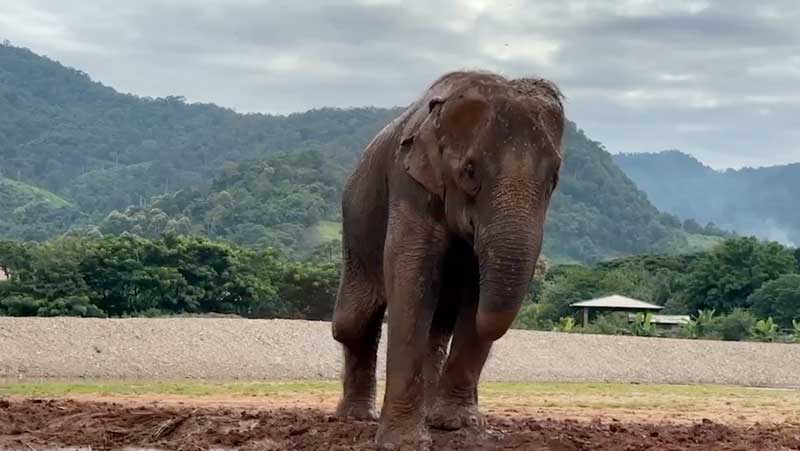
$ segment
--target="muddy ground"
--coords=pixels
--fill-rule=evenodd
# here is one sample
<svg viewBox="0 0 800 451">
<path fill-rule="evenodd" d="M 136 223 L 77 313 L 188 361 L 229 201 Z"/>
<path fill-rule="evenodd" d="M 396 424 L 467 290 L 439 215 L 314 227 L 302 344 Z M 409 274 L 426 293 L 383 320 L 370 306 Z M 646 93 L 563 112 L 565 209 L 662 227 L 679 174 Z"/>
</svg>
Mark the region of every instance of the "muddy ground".
<svg viewBox="0 0 800 451">
<path fill-rule="evenodd" d="M 215 406 L 206 404 L 62 399 L 35 399 L 7 398 L 0 401 L 0 449 L 28 450 L 67 447 L 88 447 L 105 450 L 131 448 L 183 450 L 232 449 L 253 450 L 372 450 L 376 423 L 338 421 L 327 409 L 241 406 Z M 549 418 L 547 414 L 532 415 L 511 410 L 489 414 L 487 432 L 433 432 L 433 450 L 532 450 L 536 451 L 619 450 L 739 450 L 743 451 L 800 450 L 800 424 L 789 422 L 774 424 L 723 424 L 707 419 L 691 422 L 672 422 L 662 419 L 650 423 L 648 419 L 582 418 L 578 420 L 563 417 Z"/>
</svg>

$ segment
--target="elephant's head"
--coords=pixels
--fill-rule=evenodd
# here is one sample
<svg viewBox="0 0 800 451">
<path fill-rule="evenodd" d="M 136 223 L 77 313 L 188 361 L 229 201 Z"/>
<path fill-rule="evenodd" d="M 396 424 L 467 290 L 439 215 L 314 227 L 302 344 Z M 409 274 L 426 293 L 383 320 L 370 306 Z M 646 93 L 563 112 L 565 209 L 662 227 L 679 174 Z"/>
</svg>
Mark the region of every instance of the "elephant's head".
<svg viewBox="0 0 800 451">
<path fill-rule="evenodd" d="M 480 297 L 476 323 L 479 334 L 485 339 L 496 340 L 507 331 L 521 306 L 542 247 L 543 229 L 551 196 L 558 182 L 564 121 L 560 92 L 547 81 L 526 79 L 509 81 L 495 76 L 487 76 L 479 83 L 440 89 L 441 96 L 429 97 L 426 111 L 407 127 L 403 144 L 407 151 L 404 162 L 407 172 L 431 193 L 443 201 L 447 223 L 450 230 L 472 245 L 477 256 L 480 274 Z"/>
</svg>

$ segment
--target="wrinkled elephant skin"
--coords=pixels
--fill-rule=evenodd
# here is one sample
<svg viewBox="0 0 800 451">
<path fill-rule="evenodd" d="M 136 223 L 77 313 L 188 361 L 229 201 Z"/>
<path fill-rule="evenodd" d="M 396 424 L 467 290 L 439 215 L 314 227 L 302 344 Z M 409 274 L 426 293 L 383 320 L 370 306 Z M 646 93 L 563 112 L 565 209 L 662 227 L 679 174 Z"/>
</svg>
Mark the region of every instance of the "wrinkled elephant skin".
<svg viewBox="0 0 800 451">
<path fill-rule="evenodd" d="M 430 442 L 427 426 L 451 430 L 467 427 L 481 428 L 483 420 L 478 410 L 477 385 L 492 343 L 506 332 L 521 306 L 541 250 L 545 217 L 560 172 L 564 117 L 560 93 L 553 83 L 539 79 L 510 79 L 484 72 L 452 72 L 441 77 L 413 104 L 370 142 L 345 187 L 342 203 L 343 225 L 343 269 L 332 326 L 333 337 L 345 346 L 343 393 L 337 414 L 359 420 L 379 420 L 377 444 L 388 449 L 427 449 Z M 379 418 L 375 410 L 376 358 L 382 323 L 388 307 L 387 387 Z"/>
</svg>

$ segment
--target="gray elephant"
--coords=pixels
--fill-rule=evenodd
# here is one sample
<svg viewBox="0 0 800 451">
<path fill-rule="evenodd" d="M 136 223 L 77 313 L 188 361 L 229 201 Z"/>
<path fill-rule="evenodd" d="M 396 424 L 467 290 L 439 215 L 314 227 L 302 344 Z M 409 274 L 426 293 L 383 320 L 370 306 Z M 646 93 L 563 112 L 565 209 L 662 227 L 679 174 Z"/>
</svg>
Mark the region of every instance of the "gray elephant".
<svg viewBox="0 0 800 451">
<path fill-rule="evenodd" d="M 388 306 L 387 384 L 377 435 L 378 445 L 394 449 L 427 449 L 431 442 L 426 425 L 448 430 L 483 424 L 477 405 L 477 387 L 491 344 L 506 333 L 521 306 L 540 254 L 545 219 L 562 160 L 564 117 L 561 94 L 553 83 L 539 79 L 509 79 L 486 72 L 452 72 L 433 83 L 421 98 L 382 130 L 365 149 L 343 192 L 343 272 L 337 297 L 332 328 L 334 338 L 345 346 L 343 394 L 336 414 L 360 420 L 375 420 L 376 356 L 384 314 Z"/>
</svg>

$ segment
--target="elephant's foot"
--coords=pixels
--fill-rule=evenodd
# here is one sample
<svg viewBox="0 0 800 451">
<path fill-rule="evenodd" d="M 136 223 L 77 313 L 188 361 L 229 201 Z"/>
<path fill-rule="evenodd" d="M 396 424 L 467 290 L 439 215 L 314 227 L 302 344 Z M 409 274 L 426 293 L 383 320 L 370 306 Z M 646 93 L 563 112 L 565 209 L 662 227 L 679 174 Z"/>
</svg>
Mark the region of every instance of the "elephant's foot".
<svg viewBox="0 0 800 451">
<path fill-rule="evenodd" d="M 475 429 L 483 429 L 485 425 L 485 421 L 476 404 L 466 403 L 449 402 L 444 400 L 439 400 L 434 404 L 433 408 L 428 411 L 427 418 L 427 422 L 430 427 L 441 430 L 452 431 L 464 428 Z"/>
<path fill-rule="evenodd" d="M 353 419 L 359 421 L 377 421 L 378 416 L 372 402 L 355 402 L 342 399 L 339 403 L 336 410 L 336 416 L 345 419 Z"/>
<path fill-rule="evenodd" d="M 423 422 L 418 422 L 400 423 L 382 420 L 378 428 L 376 439 L 376 443 L 381 450 L 406 451 L 430 451 L 432 443 L 429 432 Z"/>
</svg>

